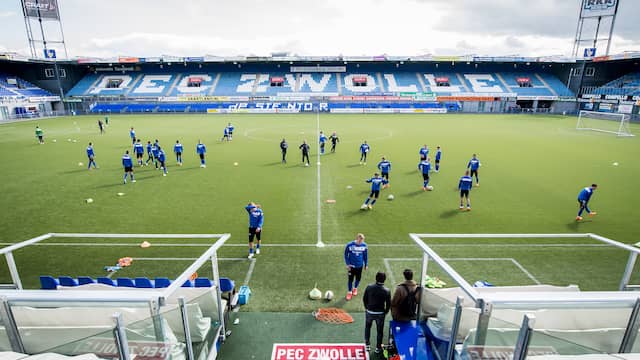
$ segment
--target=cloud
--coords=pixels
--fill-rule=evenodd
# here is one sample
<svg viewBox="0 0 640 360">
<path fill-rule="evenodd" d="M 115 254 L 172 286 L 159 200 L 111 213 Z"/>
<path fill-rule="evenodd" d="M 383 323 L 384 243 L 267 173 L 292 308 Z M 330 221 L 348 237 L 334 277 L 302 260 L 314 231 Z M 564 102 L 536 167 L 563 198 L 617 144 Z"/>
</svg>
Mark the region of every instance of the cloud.
<svg viewBox="0 0 640 360">
<path fill-rule="evenodd" d="M 12 17 L 16 15 L 16 13 L 12 11 L 0 11 L 0 18 L 7 18 Z"/>
</svg>

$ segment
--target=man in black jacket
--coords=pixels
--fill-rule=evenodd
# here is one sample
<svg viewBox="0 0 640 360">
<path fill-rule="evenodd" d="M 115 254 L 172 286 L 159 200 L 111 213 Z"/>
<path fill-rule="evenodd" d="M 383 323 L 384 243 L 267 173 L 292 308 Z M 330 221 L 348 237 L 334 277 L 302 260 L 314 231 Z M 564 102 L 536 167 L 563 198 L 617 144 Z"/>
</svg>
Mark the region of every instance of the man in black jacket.
<svg viewBox="0 0 640 360">
<path fill-rule="evenodd" d="M 366 310 L 365 336 L 365 340 L 367 351 L 370 351 L 370 334 L 373 320 L 375 321 L 377 334 L 375 353 L 380 353 L 382 350 L 382 343 L 384 332 L 384 323 L 386 314 L 389 312 L 391 305 L 391 299 L 390 290 L 384 286 L 386 275 L 384 272 L 376 272 L 376 283 L 368 285 L 364 293 L 363 300 L 364 306 Z"/>
</svg>

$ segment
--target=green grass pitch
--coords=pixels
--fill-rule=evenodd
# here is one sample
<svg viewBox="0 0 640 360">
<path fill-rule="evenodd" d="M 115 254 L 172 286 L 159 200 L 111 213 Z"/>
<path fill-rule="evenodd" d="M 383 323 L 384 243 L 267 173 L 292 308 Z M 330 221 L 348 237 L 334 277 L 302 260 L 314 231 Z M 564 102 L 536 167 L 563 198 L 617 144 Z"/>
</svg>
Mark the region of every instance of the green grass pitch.
<svg viewBox="0 0 640 360">
<path fill-rule="evenodd" d="M 337 303 L 351 311 L 362 311 L 361 301 L 343 302 L 347 279 L 342 259 L 343 246 L 361 231 L 370 247 L 370 267 L 362 282 L 371 283 L 377 270 L 391 271 L 390 279 L 399 281 L 404 267 L 420 268 L 420 256 L 407 233 L 595 233 L 629 244 L 637 243 L 640 225 L 637 219 L 640 139 L 575 130 L 575 117 L 516 115 L 260 115 L 240 114 L 236 115 L 162 115 L 112 116 L 105 134 L 100 136 L 96 122 L 103 116 L 65 117 L 0 125 L 1 192 L 0 242 L 6 245 L 49 232 L 126 233 L 232 233 L 232 237 L 220 253 L 220 272 L 242 284 L 248 277 L 251 262 L 246 259 L 247 216 L 244 207 L 250 200 L 262 204 L 265 214 L 262 254 L 258 255 L 250 275 L 251 301 L 242 311 L 309 311 L 319 305 L 306 297 L 316 282 L 321 290 L 333 289 L 338 298 Z M 469 281 L 486 280 L 499 285 L 546 283 L 560 285 L 579 284 L 582 289 L 616 289 L 626 262 L 626 253 L 611 248 L 595 246 L 543 246 L 547 244 L 596 244 L 584 239 L 438 239 L 429 243 Z M 140 249 L 135 240 L 53 239 L 42 245 L 29 247 L 14 253 L 24 285 L 36 289 L 40 274 L 104 276 L 103 267 L 125 256 L 148 258 L 185 258 L 172 260 L 139 260 L 114 276 L 175 276 L 206 249 L 202 246 L 157 246 L 181 243 L 207 245 L 205 240 L 154 240 L 150 249 Z M 128 131 L 132 125 L 143 141 L 158 139 L 168 154 L 168 177 L 150 167 L 135 168 L 136 183 L 122 184 L 121 155 L 131 147 Z M 459 212 L 457 184 L 473 152 L 481 159 L 480 187 L 472 189 L 472 212 Z M 372 176 L 382 155 L 392 161 L 391 182 L 372 211 L 359 210 L 371 187 L 363 181 Z M 417 169 L 419 147 L 427 143 L 434 154 L 436 145 L 443 147 L 442 171 L 432 175 L 433 192 L 422 192 L 422 179 Z M 590 204 L 599 215 L 576 224 L 577 192 L 595 181 L 599 186 Z M 335 154 L 322 155 L 317 166 L 317 123 L 327 135 L 336 130 L 341 140 Z M 297 147 L 305 138 L 312 144 L 311 167 L 303 167 Z M 201 169 L 194 148 L 199 138 L 207 145 L 207 169 Z M 93 141 L 99 170 L 87 171 L 85 149 Z M 177 139 L 185 145 L 184 166 L 178 168 L 171 148 Z M 290 144 L 288 164 L 281 164 L 278 143 L 284 136 Z M 363 139 L 371 145 L 368 163 L 360 166 L 358 148 Z M 222 131 L 228 121 L 236 126 L 233 142 L 221 143 Z M 39 145 L 33 135 L 37 123 L 45 132 L 45 145 Z M 4 257 L 0 261 L 0 282 L 10 281 Z M 327 247 L 317 249 L 319 209 L 322 241 Z M 640 284 L 640 277 L 635 270 L 631 282 Z M 319 170 L 321 203 L 317 203 Z M 640 133 L 640 127 L 632 125 L 631 132 Z M 388 193 L 396 196 L 394 201 L 386 200 Z M 64 246 L 50 244 L 70 242 Z"/>
</svg>

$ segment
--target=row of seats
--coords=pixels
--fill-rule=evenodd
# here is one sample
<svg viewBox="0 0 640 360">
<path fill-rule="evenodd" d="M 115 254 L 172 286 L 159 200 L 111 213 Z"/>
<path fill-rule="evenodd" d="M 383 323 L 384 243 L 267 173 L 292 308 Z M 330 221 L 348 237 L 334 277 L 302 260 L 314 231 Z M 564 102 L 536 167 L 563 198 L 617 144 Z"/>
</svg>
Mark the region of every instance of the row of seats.
<svg viewBox="0 0 640 360">
<path fill-rule="evenodd" d="M 78 279 L 67 276 L 61 276 L 57 278 L 50 276 L 40 276 L 41 289 L 50 290 L 55 290 L 59 286 L 74 287 L 89 284 L 102 284 L 111 286 L 137 288 L 167 288 L 173 281 L 164 277 L 156 277 L 153 281 L 145 277 L 137 277 L 133 279 L 126 277 L 120 277 L 114 280 L 108 277 L 99 277 L 95 279 L 85 276 L 78 276 Z M 181 287 L 211 287 L 215 285 L 213 281 L 207 278 L 201 277 L 197 277 L 194 281 L 188 280 Z M 222 292 L 232 291 L 235 287 L 234 282 L 227 278 L 220 278 L 220 288 Z"/>
</svg>

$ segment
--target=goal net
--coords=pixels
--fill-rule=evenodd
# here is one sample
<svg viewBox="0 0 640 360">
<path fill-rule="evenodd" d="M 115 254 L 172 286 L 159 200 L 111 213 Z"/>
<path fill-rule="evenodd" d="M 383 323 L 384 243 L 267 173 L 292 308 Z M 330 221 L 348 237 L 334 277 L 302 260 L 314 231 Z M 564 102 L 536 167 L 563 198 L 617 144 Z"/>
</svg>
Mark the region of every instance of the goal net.
<svg viewBox="0 0 640 360">
<path fill-rule="evenodd" d="M 588 111 L 580 111 L 576 127 L 577 130 L 589 130 L 615 134 L 618 136 L 635 136 L 630 132 L 629 121 L 629 115 L 617 113 L 607 113 Z"/>
</svg>

